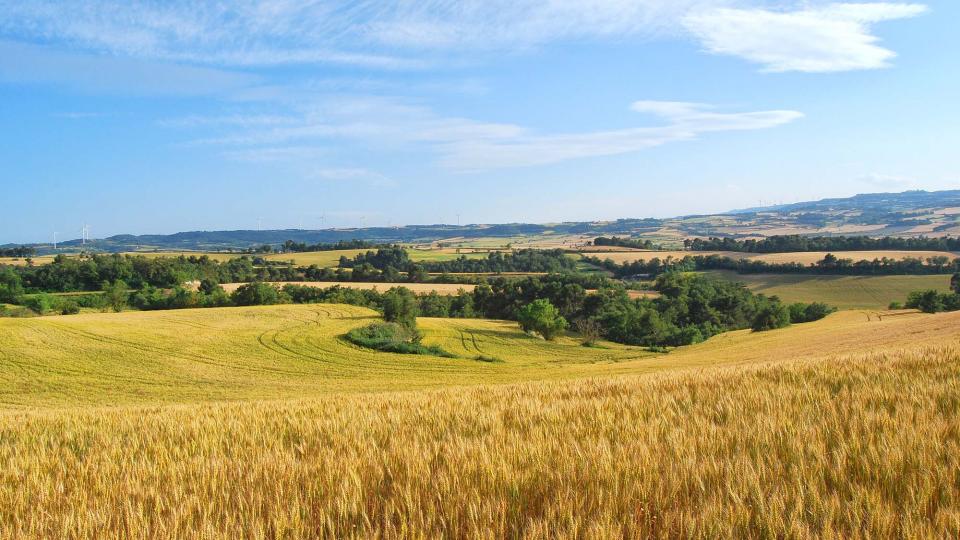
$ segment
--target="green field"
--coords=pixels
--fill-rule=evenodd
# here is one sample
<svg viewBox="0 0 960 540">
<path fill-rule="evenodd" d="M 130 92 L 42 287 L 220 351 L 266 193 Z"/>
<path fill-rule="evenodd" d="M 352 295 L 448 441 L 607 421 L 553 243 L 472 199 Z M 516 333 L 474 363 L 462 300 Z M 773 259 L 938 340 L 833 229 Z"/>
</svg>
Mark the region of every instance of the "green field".
<svg viewBox="0 0 960 540">
<path fill-rule="evenodd" d="M 891 301 L 904 302 L 910 292 L 925 289 L 935 289 L 945 292 L 949 291 L 951 275 L 903 276 L 827 276 L 763 274 L 738 274 L 727 271 L 712 271 L 706 273 L 729 280 L 744 283 L 751 291 L 768 295 L 776 295 L 786 302 L 824 302 L 842 309 L 886 309 Z"/>
</svg>

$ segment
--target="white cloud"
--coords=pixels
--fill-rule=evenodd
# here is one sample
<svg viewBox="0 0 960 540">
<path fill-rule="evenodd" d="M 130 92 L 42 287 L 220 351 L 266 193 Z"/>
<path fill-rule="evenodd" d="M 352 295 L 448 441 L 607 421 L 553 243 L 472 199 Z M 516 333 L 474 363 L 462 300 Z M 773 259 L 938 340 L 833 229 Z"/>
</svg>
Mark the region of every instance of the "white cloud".
<svg viewBox="0 0 960 540">
<path fill-rule="evenodd" d="M 925 12 L 927 8 L 919 4 L 893 3 L 855 3 L 851 4 L 830 4 L 823 7 L 788 11 L 775 11 L 759 9 L 720 8 L 691 13 L 684 18 L 684 24 L 703 44 L 707 51 L 717 54 L 738 56 L 762 65 L 769 71 L 832 72 L 887 67 L 896 53 L 877 44 L 880 39 L 871 33 L 871 25 L 879 22 L 917 16 Z"/>
</svg>

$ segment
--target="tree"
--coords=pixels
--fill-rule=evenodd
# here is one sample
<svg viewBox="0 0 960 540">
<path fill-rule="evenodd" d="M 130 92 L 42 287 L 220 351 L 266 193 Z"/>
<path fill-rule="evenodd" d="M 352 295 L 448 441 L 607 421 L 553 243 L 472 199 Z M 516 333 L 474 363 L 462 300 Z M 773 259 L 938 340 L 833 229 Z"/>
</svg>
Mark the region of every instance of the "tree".
<svg viewBox="0 0 960 540">
<path fill-rule="evenodd" d="M 252 282 L 241 286 L 232 294 L 231 298 L 238 306 L 270 305 L 284 303 L 288 298 L 274 285 L 262 282 Z"/>
<path fill-rule="evenodd" d="M 391 289 L 384 294 L 383 301 L 383 318 L 388 322 L 394 322 L 399 324 L 410 330 L 416 329 L 416 318 L 418 314 L 418 302 L 416 297 L 408 288 L 401 287 Z"/>
<path fill-rule="evenodd" d="M 760 308 L 755 316 L 751 326 L 753 331 L 759 332 L 783 328 L 790 325 L 790 312 L 786 307 L 778 303 L 770 303 Z"/>
<path fill-rule="evenodd" d="M 102 288 L 104 295 L 105 305 L 117 312 L 122 311 L 127 304 L 129 296 L 127 284 L 121 280 L 117 280 L 112 283 L 104 282 Z"/>
<path fill-rule="evenodd" d="M 526 305 L 518 311 L 517 317 L 521 327 L 526 332 L 534 332 L 541 335 L 544 339 L 551 340 L 568 327 L 566 319 L 561 316 L 560 311 L 546 299 L 538 299 Z"/>
<path fill-rule="evenodd" d="M 942 295 L 938 290 L 929 290 L 910 292 L 906 305 L 907 308 L 918 309 L 926 313 L 937 313 L 945 310 L 944 301 L 944 297 L 948 295 Z"/>
<path fill-rule="evenodd" d="M 593 318 L 583 318 L 576 321 L 574 325 L 575 329 L 580 335 L 584 346 L 591 346 L 601 338 L 603 329 L 599 321 Z"/>
<path fill-rule="evenodd" d="M 955 293 L 960 294 L 960 272 L 953 274 L 951 281 L 951 288 Z"/>
<path fill-rule="evenodd" d="M 208 278 L 206 278 L 200 281 L 198 290 L 205 295 L 209 295 L 212 294 L 219 289 L 222 290 L 222 288 L 216 280 Z"/>
<path fill-rule="evenodd" d="M 21 279 L 19 275 L 12 267 L 0 267 L 0 303 L 16 303 L 19 296 L 23 293 L 23 289 Z"/>
</svg>

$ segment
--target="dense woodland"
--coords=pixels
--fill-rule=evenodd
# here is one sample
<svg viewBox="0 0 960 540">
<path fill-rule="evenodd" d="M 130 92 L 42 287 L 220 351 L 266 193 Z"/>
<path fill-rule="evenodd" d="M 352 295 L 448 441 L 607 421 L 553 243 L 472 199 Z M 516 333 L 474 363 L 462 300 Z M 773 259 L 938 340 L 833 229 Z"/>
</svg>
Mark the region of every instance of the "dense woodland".
<svg viewBox="0 0 960 540">
<path fill-rule="evenodd" d="M 875 238 L 864 236 L 822 236 L 780 235 L 759 239 L 738 240 L 733 238 L 685 239 L 684 244 L 686 248 L 695 251 L 727 251 L 757 253 L 775 253 L 833 251 L 896 250 L 960 251 L 960 238 L 934 238 L 920 237 L 912 238 L 890 237 Z"/>
</svg>

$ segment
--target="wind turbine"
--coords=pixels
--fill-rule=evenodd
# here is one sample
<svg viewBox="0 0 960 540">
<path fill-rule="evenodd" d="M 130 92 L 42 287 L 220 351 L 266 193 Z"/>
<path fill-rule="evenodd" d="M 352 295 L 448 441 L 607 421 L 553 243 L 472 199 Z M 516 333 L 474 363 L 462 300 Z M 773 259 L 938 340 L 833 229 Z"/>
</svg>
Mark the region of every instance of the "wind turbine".
<svg viewBox="0 0 960 540">
<path fill-rule="evenodd" d="M 262 217 L 259 217 L 257 223 L 258 223 L 257 228 L 257 230 L 258 232 L 262 230 Z"/>
<path fill-rule="evenodd" d="M 53 249 L 56 250 L 57 250 L 57 236 L 59 233 L 55 231 L 53 233 Z"/>
</svg>

